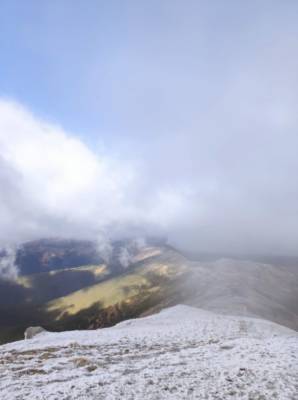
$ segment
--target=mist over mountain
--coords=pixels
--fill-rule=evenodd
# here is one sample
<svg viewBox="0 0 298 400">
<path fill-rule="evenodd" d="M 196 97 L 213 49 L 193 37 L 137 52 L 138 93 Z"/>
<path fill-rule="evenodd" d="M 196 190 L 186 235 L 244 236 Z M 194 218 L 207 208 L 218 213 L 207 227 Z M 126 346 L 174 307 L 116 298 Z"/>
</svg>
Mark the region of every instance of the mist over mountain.
<svg viewBox="0 0 298 400">
<path fill-rule="evenodd" d="M 244 255 L 297 256 L 298 240 L 297 215 L 298 211 L 297 158 L 297 47 L 297 5 L 290 1 L 283 4 L 253 1 L 243 6 L 232 0 L 225 7 L 220 1 L 211 5 L 191 0 L 186 7 L 180 1 L 160 3 L 98 6 L 95 1 L 88 7 L 41 5 L 35 8 L 36 17 L 24 6 L 7 3 L 0 19 L 0 25 L 11 46 L 4 49 L 4 72 L 0 79 L 3 89 L 0 94 L 0 248 L 6 248 L 42 238 L 74 238 L 80 240 L 115 241 L 125 237 L 164 236 L 176 247 L 191 252 Z M 0 270 L 13 277 L 16 272 L 13 268 L 8 274 L 7 263 Z M 14 15 L 13 24 L 8 22 L 8 15 Z"/>
<path fill-rule="evenodd" d="M 160 138 L 152 142 L 146 155 L 141 147 L 136 148 L 138 156 L 127 159 L 123 149 L 122 157 L 92 150 L 78 138 L 58 127 L 37 117 L 24 107 L 14 102 L 2 100 L 0 104 L 0 176 L 1 190 L 0 217 L 1 225 L 0 242 L 2 247 L 15 245 L 30 240 L 37 240 L 43 237 L 72 237 L 82 240 L 115 240 L 131 236 L 164 235 L 175 246 L 191 251 L 239 254 L 297 255 L 297 227 L 292 216 L 297 214 L 297 188 L 295 175 L 297 160 L 294 150 L 298 145 L 293 123 L 284 130 L 282 125 L 276 131 L 269 128 L 271 121 L 266 121 L 268 129 L 248 134 L 242 129 L 234 133 L 234 129 L 223 137 L 221 130 L 208 129 L 208 133 L 173 134 L 165 139 Z M 148 158 L 148 154 L 154 155 L 154 160 Z"/>
<path fill-rule="evenodd" d="M 31 325 L 41 325 L 50 330 L 96 329 L 111 326 L 123 320 L 151 314 L 169 306 L 183 303 L 224 314 L 263 318 L 298 330 L 298 273 L 297 264 L 281 262 L 266 263 L 262 260 L 229 259 L 213 255 L 213 259 L 198 259 L 190 258 L 166 243 L 163 238 L 127 239 L 110 242 L 109 249 L 97 246 L 97 242 L 55 238 L 23 243 L 16 252 L 15 260 L 18 276 L 9 279 L 5 276 L 0 279 L 0 341 L 4 342 L 22 338 L 24 330 Z"/>
</svg>

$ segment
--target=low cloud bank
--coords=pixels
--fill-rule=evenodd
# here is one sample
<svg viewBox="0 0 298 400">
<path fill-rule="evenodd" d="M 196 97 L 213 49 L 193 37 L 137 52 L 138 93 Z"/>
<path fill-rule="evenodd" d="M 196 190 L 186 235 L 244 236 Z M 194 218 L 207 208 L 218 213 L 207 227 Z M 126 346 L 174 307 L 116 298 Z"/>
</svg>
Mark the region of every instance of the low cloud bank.
<svg viewBox="0 0 298 400">
<path fill-rule="evenodd" d="M 145 153 L 137 141 L 133 152 L 141 157 L 116 157 L 111 154 L 99 154 L 89 148 L 80 140 L 60 127 L 44 121 L 19 104 L 3 99 L 0 103 L 0 247 L 44 237 L 70 237 L 96 240 L 100 251 L 108 259 L 110 252 L 110 240 L 125 237 L 138 237 L 157 234 L 167 236 L 170 242 L 191 250 L 208 251 L 296 254 L 298 246 L 298 233 L 297 218 L 298 212 L 297 160 L 298 137 L 294 133 L 295 120 L 289 119 L 290 128 L 285 131 L 275 122 L 265 120 L 267 129 L 254 132 L 243 126 L 242 134 L 236 129 L 224 132 L 212 123 L 206 121 L 204 134 L 190 132 L 154 139 Z M 16 275 L 12 254 L 9 250 L 6 258 L 1 260 L 0 275 Z M 124 249 L 120 256 L 124 265 L 129 263 L 129 254 Z M 236 127 L 241 123 L 235 118 Z M 217 115 L 222 116 L 219 108 Z"/>
</svg>

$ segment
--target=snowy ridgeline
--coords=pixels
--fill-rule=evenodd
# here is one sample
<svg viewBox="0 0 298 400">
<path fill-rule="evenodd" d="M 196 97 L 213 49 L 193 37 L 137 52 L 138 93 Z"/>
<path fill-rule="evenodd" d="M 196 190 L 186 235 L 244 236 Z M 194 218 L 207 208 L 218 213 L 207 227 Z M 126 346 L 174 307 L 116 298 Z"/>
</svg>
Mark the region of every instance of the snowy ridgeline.
<svg viewBox="0 0 298 400">
<path fill-rule="evenodd" d="M 77 331 L 61 333 L 42 333 L 30 340 L 16 342 L 0 347 L 0 391 L 2 399 L 45 399 L 50 400 L 59 399 L 136 399 L 217 399 L 270 400 L 298 400 L 298 336 L 296 332 L 263 320 L 218 315 L 187 306 L 176 306 L 153 316 L 121 323 L 114 327 L 95 331 Z"/>
</svg>

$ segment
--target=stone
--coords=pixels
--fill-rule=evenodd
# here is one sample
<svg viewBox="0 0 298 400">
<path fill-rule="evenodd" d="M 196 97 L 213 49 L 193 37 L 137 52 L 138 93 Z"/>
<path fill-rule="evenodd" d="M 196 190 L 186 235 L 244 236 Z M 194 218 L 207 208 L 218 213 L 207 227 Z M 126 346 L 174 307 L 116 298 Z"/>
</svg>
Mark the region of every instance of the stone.
<svg viewBox="0 0 298 400">
<path fill-rule="evenodd" d="M 25 332 L 24 334 L 24 338 L 26 339 L 30 339 L 42 332 L 48 332 L 45 329 L 39 326 L 35 326 L 37 327 L 28 327 Z"/>
</svg>

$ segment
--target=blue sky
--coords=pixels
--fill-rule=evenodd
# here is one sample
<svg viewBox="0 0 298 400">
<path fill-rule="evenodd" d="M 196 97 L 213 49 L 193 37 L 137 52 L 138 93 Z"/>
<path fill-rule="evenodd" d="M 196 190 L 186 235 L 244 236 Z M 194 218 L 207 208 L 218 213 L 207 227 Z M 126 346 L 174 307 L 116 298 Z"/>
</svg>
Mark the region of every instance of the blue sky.
<svg viewBox="0 0 298 400">
<path fill-rule="evenodd" d="M 0 39 L 1 53 L 0 76 L 0 94 L 20 101 L 39 115 L 61 124 L 67 129 L 82 136 L 91 143 L 95 143 L 98 137 L 109 143 L 122 137 L 154 135 L 175 129 L 188 129 L 189 121 L 199 114 L 205 112 L 221 93 L 230 79 L 242 69 L 242 64 L 257 55 L 259 45 L 270 46 L 279 30 L 295 28 L 298 15 L 298 5 L 293 1 L 200 1 L 125 1 L 75 0 L 33 1 L 1 0 Z"/>
<path fill-rule="evenodd" d="M 0 11 L 0 186 L 0 223 L 11 236 L 23 239 L 56 234 L 81 231 L 90 236 L 117 221 L 124 226 L 158 225 L 179 243 L 204 250 L 296 253 L 298 246 L 298 188 L 297 184 L 298 112 L 298 2 L 294 0 L 242 0 L 166 0 L 138 1 L 61 0 L 41 1 L 2 0 Z M 21 222 L 18 233 L 9 228 L 15 226 L 15 214 Z M 101 223 L 94 223 L 94 215 L 104 215 Z M 82 202 L 90 211 L 89 215 L 79 209 Z M 32 217 L 31 209 L 39 210 Z M 39 188 L 38 197 L 35 192 L 36 184 Z"/>
</svg>

